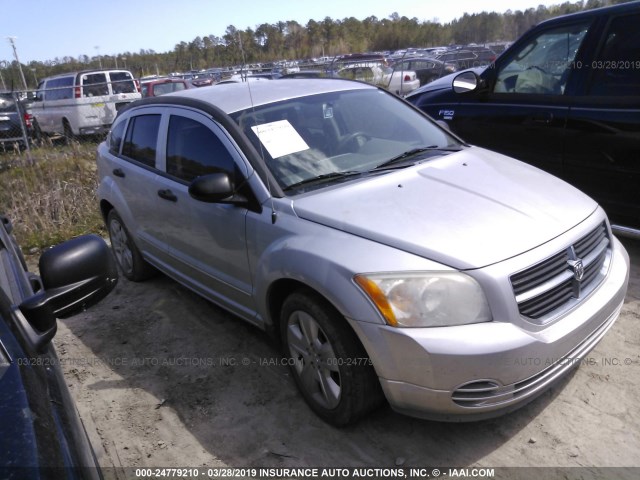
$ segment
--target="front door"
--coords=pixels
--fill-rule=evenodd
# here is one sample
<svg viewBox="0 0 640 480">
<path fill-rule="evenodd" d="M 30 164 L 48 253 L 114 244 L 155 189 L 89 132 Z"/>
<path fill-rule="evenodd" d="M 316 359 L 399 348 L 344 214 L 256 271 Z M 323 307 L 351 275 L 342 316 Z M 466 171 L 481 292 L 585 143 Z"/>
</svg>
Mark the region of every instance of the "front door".
<svg viewBox="0 0 640 480">
<path fill-rule="evenodd" d="M 565 144 L 565 126 L 571 99 L 568 90 L 576 56 L 589 30 L 590 23 L 583 22 L 543 30 L 524 40 L 520 46 L 491 66 L 481 75 L 487 87 L 460 95 L 460 102 L 452 108 L 440 110 L 439 117 L 450 121 L 452 129 L 468 142 L 517 158 L 559 176 L 563 176 L 563 152 Z"/>
<path fill-rule="evenodd" d="M 208 298 L 245 317 L 252 317 L 255 310 L 251 294 L 252 288 L 246 242 L 245 228 L 247 209 L 239 206 L 219 203 L 207 203 L 193 199 L 188 192 L 189 183 L 198 176 L 221 171 L 229 172 L 238 181 L 248 176 L 247 168 L 221 127 L 205 116 L 189 110 L 174 108 L 166 118 L 166 151 L 164 156 L 165 174 L 158 178 L 156 195 L 159 211 L 163 218 L 163 229 L 168 249 L 170 273 Z"/>
</svg>

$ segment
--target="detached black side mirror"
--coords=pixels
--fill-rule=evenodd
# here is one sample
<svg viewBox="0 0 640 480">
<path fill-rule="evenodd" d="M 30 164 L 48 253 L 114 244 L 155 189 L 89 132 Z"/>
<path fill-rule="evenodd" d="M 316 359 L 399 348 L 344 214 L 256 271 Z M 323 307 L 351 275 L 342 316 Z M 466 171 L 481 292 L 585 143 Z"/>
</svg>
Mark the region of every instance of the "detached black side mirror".
<svg viewBox="0 0 640 480">
<path fill-rule="evenodd" d="M 67 241 L 44 252 L 40 258 L 39 265 L 41 280 L 44 288 L 22 302 L 15 313 L 16 325 L 29 347 L 41 352 L 55 334 L 57 327 L 56 318 L 66 318 L 81 312 L 96 304 L 112 291 L 117 282 L 117 272 L 113 255 L 103 239 L 95 235 L 87 235 Z"/>
<path fill-rule="evenodd" d="M 210 203 L 246 204 L 247 200 L 245 197 L 236 193 L 234 183 L 231 178 L 229 173 L 225 172 L 216 173 L 205 175 L 195 178 L 190 185 L 188 190 L 191 197 L 199 201 Z"/>
</svg>

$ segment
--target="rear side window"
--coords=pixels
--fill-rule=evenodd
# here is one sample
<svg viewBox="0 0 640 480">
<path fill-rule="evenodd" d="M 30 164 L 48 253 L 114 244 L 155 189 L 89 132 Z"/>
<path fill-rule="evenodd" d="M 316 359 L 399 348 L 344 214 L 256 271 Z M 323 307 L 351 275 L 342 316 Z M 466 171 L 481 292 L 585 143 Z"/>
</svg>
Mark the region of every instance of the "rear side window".
<svg viewBox="0 0 640 480">
<path fill-rule="evenodd" d="M 122 150 L 123 155 L 151 167 L 155 167 L 156 146 L 161 115 L 141 115 L 130 119 L 128 128 Z"/>
<path fill-rule="evenodd" d="M 92 74 L 86 74 L 82 75 L 83 94 L 85 97 L 89 97 L 109 95 L 108 87 L 107 82 L 107 78 L 105 73 L 94 73 Z"/>
<path fill-rule="evenodd" d="M 189 118 L 174 115 L 170 117 L 167 145 L 167 173 L 178 178 L 189 182 L 199 176 L 220 172 L 234 172 L 234 161 L 230 153 L 215 133 L 201 123 Z"/>
<path fill-rule="evenodd" d="M 122 121 L 117 124 L 111 131 L 109 137 L 109 152 L 115 155 L 118 155 L 120 150 L 120 146 L 122 142 L 126 122 Z"/>
<path fill-rule="evenodd" d="M 134 81 L 130 73 L 128 72 L 110 72 L 110 77 L 112 85 L 112 90 L 114 94 L 131 93 L 137 93 Z"/>
<path fill-rule="evenodd" d="M 614 96 L 640 96 L 640 29 L 640 13 L 616 18 L 612 20 L 600 53 L 591 66 L 593 72 L 589 94 L 593 95 Z"/>
</svg>

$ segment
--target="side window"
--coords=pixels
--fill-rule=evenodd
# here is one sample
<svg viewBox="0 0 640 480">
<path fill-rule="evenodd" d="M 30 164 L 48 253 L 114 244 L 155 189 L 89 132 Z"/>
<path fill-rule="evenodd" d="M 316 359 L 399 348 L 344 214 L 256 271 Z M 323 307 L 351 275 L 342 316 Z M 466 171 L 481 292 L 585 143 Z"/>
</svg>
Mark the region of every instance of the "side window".
<svg viewBox="0 0 640 480">
<path fill-rule="evenodd" d="M 51 80 L 46 83 L 46 89 L 44 93 L 45 98 L 49 101 L 54 100 L 60 100 L 73 98 L 73 76 L 68 77 L 64 77 Z"/>
<path fill-rule="evenodd" d="M 214 132 L 201 123 L 186 117 L 171 115 L 168 133 L 166 167 L 167 173 L 183 180 L 190 181 L 199 176 L 219 172 L 234 172 L 235 164 L 229 151 Z"/>
<path fill-rule="evenodd" d="M 37 90 L 35 96 L 35 101 L 40 102 L 44 100 L 45 90 L 44 91 L 45 86 L 45 82 L 43 81 L 38 84 Z"/>
<path fill-rule="evenodd" d="M 92 74 L 88 74 L 82 75 L 83 96 L 87 97 L 102 96 L 109 94 L 107 82 L 107 78 L 105 73 L 96 73 Z"/>
<path fill-rule="evenodd" d="M 563 94 L 576 55 L 588 30 L 590 23 L 580 23 L 544 31 L 530 40 L 511 56 L 510 61 L 502 64 L 498 72 L 494 93 L 524 93 L 558 95 Z"/>
<path fill-rule="evenodd" d="M 591 67 L 593 71 L 589 93 L 593 95 L 614 96 L 640 96 L 640 29 L 640 14 L 635 14 L 613 19 L 606 34 L 604 44 L 598 56 L 592 63 Z"/>
<path fill-rule="evenodd" d="M 161 115 L 140 115 L 130 119 L 128 128 L 122 150 L 123 155 L 151 167 L 155 167 L 156 146 Z"/>
<path fill-rule="evenodd" d="M 121 121 L 114 126 L 111 131 L 109 137 L 109 152 L 115 155 L 119 155 L 120 147 L 123 138 L 126 121 Z"/>
</svg>

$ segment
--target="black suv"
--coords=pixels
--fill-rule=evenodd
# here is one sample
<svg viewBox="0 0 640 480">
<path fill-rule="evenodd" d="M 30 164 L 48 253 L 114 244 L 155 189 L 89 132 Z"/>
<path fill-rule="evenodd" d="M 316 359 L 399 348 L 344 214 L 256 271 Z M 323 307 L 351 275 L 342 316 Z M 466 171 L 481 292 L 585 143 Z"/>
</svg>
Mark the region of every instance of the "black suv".
<svg viewBox="0 0 640 480">
<path fill-rule="evenodd" d="M 102 477 L 82 424 L 77 415 L 59 365 L 59 361 L 51 341 L 57 330 L 57 318 L 65 318 L 80 312 L 99 301 L 113 289 L 117 281 L 117 273 L 113 257 L 108 246 L 100 237 L 93 235 L 78 237 L 45 251 L 39 261 L 40 277 L 28 272 L 25 261 L 13 236 L 11 222 L 0 214 L 0 479 L 98 479 Z"/>
<path fill-rule="evenodd" d="M 418 89 L 407 96 L 409 101 L 436 119 L 448 122 L 452 130 L 471 143 L 497 151 L 535 165 L 560 177 L 592 196 L 606 209 L 616 231 L 640 235 L 640 1 L 625 4 L 586 11 L 549 20 L 534 27 L 507 50 L 489 67 L 450 75 Z"/>
<path fill-rule="evenodd" d="M 17 94 L 10 92 L 0 92 L 0 146 L 4 149 L 10 148 L 11 145 L 16 144 L 21 148 L 25 148 L 27 142 L 33 138 L 34 132 L 32 121 L 32 116 L 27 111 L 23 102 L 19 100 Z"/>
</svg>

